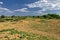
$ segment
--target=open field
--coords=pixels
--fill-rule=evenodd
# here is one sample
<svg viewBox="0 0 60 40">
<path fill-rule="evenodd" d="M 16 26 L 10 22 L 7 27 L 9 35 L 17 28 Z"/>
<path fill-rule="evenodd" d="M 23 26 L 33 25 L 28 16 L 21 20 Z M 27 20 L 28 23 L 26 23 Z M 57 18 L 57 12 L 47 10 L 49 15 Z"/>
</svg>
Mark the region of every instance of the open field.
<svg viewBox="0 0 60 40">
<path fill-rule="evenodd" d="M 0 0 L 0 40 L 60 40 L 60 0 Z"/>
<path fill-rule="evenodd" d="M 0 16 L 0 40 L 60 40 L 60 16 L 59 15 L 51 14 L 47 14 L 49 15 L 37 16 L 3 16 L 5 15 Z"/>
<path fill-rule="evenodd" d="M 27 19 L 23 19 L 18 21 L 10 21 L 0 22 L 0 40 L 60 40 L 60 19 L 47 19 L 33 18 L 25 18 Z"/>
</svg>

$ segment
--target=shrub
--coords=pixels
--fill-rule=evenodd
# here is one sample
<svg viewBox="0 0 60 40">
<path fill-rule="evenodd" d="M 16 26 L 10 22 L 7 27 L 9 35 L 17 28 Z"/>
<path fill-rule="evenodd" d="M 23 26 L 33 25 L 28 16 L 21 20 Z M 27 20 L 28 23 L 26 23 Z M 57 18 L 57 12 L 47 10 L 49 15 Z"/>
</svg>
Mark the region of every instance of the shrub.
<svg viewBox="0 0 60 40">
<path fill-rule="evenodd" d="M 60 16 L 56 14 L 49 14 L 41 16 L 44 18 L 53 19 L 53 18 L 58 19 L 60 18 Z"/>
<path fill-rule="evenodd" d="M 3 15 L 1 15 L 1 18 L 5 18 L 5 16 Z"/>
</svg>

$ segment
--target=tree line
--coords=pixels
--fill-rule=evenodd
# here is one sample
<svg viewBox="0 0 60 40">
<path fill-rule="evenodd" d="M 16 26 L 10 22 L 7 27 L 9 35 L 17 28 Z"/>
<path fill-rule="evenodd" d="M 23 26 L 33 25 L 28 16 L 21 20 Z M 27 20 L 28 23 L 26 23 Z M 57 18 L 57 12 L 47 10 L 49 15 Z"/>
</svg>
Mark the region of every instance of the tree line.
<svg viewBox="0 0 60 40">
<path fill-rule="evenodd" d="M 11 16 L 7 16 L 1 15 L 0 18 L 8 18 L 6 17 L 11 18 L 19 18 L 24 19 L 28 17 L 33 18 L 43 18 L 54 19 L 52 18 L 60 19 L 60 15 L 54 14 L 45 14 L 47 15 L 37 16 L 14 16 L 16 15 Z"/>
<path fill-rule="evenodd" d="M 28 18 L 37 18 L 48 19 L 60 19 L 60 15 L 54 14 L 45 14 L 47 15 L 37 16 L 14 16 L 16 15 L 10 16 L 6 16 L 2 15 L 0 16 L 0 20 L 1 22 L 8 21 L 16 21 Z"/>
</svg>

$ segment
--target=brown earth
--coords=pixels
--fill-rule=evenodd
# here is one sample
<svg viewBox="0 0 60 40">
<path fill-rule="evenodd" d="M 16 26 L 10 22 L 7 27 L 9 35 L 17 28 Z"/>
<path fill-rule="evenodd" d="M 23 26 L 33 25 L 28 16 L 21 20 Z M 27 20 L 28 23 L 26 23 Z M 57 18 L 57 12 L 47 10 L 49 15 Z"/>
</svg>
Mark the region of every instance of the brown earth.
<svg viewBox="0 0 60 40">
<path fill-rule="evenodd" d="M 46 35 L 52 37 L 58 37 L 56 38 L 60 39 L 60 34 L 58 33 L 57 35 L 57 31 L 60 31 L 59 28 L 60 30 L 60 20 L 53 19 L 45 21 L 45 22 L 38 22 L 42 20 L 40 19 L 35 19 L 34 21 L 30 20 L 23 20 L 16 22 L 6 22 L 0 23 L 0 30 L 6 29 L 10 29 L 14 28 L 15 30 L 22 31 L 30 33 L 42 35 Z M 32 28 L 33 25 L 39 25 L 39 27 L 42 26 L 42 27 L 47 25 L 46 24 L 47 22 L 48 27 L 47 28 L 43 28 L 43 31 L 37 30 L 40 28 Z M 49 30 L 50 28 L 51 31 L 49 33 L 44 31 L 45 30 Z M 0 34 L 2 36 L 6 35 L 4 34 L 5 35 L 1 34 Z M 17 33 L 16 35 L 18 35 Z M 9 37 L 11 37 L 10 35 Z M 2 40 L 4 40 L 3 38 Z M 8 33 L 8 32 L 7 31 L 7 33 Z M 13 36 L 14 36 L 14 35 L 13 34 Z"/>
</svg>

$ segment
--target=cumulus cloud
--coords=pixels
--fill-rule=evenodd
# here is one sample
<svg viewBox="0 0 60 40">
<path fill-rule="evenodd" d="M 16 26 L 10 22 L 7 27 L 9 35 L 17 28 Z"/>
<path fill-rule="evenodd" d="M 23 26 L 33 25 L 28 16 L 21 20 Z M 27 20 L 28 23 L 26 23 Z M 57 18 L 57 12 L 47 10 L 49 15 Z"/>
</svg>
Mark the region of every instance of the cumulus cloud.
<svg viewBox="0 0 60 40">
<path fill-rule="evenodd" d="M 24 4 L 30 8 L 33 8 L 38 7 L 43 9 L 52 10 L 60 10 L 60 0 L 39 0 L 39 1 L 29 4 Z"/>
<path fill-rule="evenodd" d="M 0 7 L 0 12 L 4 12 L 4 13 L 15 13 L 16 12 L 17 13 L 18 12 L 18 13 L 27 13 L 26 15 L 29 14 L 29 15 L 41 15 L 42 14 L 47 14 L 43 12 L 48 10 L 60 10 L 60 0 L 39 0 L 40 1 L 34 2 L 35 3 L 25 4 L 25 6 L 27 6 L 28 8 L 21 8 L 21 9 L 17 9 L 12 11 L 9 9 L 7 8 Z M 39 10 L 36 9 L 36 11 L 30 11 L 30 10 L 34 10 L 32 8 L 38 7 L 37 8 L 42 8 Z M 3 2 L 0 2 L 0 5 L 3 4 Z M 28 8 L 29 8 L 29 9 Z M 31 8 L 31 9 L 30 8 Z M 29 9 L 30 9 L 30 10 Z"/>
<path fill-rule="evenodd" d="M 13 11 L 11 11 L 11 10 L 7 8 L 1 7 L 3 3 L 4 2 L 0 2 L 0 13 L 13 13 Z"/>
<path fill-rule="evenodd" d="M 11 11 L 11 10 L 7 8 L 1 7 L 2 5 L 1 4 L 3 4 L 3 2 L 0 2 L 0 10 L 0 14 L 1 12 L 8 13 L 13 13 L 13 11 Z"/>
<path fill-rule="evenodd" d="M 3 4 L 3 2 L 0 2 L 0 4 Z"/>
<path fill-rule="evenodd" d="M 22 9 L 13 10 L 16 12 L 29 12 L 27 9 L 29 8 L 20 8 Z"/>
<path fill-rule="evenodd" d="M 11 13 L 12 13 L 14 12 L 6 8 L 0 7 L 0 12 Z"/>
</svg>

